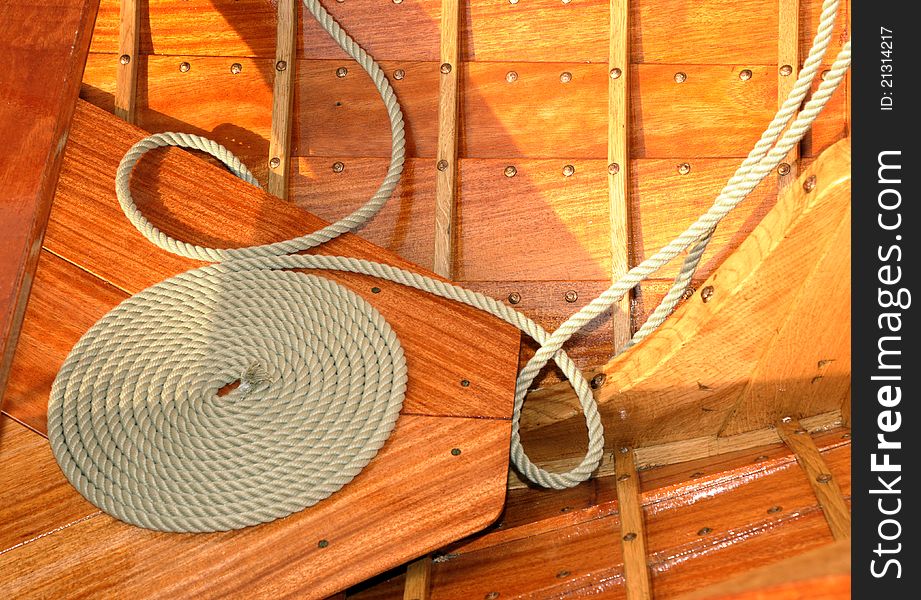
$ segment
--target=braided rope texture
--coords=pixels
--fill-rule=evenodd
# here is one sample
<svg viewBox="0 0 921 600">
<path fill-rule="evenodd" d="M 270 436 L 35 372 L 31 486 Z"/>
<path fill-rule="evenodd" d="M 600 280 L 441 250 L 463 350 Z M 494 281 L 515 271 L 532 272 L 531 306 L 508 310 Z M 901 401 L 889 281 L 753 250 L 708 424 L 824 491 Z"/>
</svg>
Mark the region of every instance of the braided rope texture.
<svg viewBox="0 0 921 600">
<path fill-rule="evenodd" d="M 803 136 L 838 87 L 850 65 L 850 41 L 844 45 L 827 77 L 797 114 L 829 44 L 839 0 L 825 0 L 815 41 L 792 92 L 756 145 L 706 213 L 667 246 L 631 270 L 551 334 L 524 315 L 485 295 L 389 265 L 347 257 L 295 254 L 361 227 L 379 211 L 398 183 L 405 159 L 404 121 L 395 94 L 378 64 L 343 31 L 317 0 L 303 2 L 332 38 L 369 73 L 388 111 L 392 135 L 392 163 L 376 194 L 354 213 L 316 232 L 272 244 L 234 249 L 207 248 L 171 238 L 146 219 L 131 197 L 131 170 L 146 152 L 167 145 L 203 150 L 222 161 L 232 173 L 255 185 L 259 184 L 241 161 L 219 143 L 192 134 L 160 133 L 141 140 L 123 158 L 116 176 L 116 193 L 127 218 L 149 241 L 172 253 L 217 264 L 178 275 L 129 298 L 100 320 L 75 346 L 55 380 L 49 405 L 49 440 L 64 474 L 92 503 L 121 519 L 144 527 L 170 531 L 206 531 L 234 529 L 278 518 L 316 503 L 344 486 L 371 460 L 392 431 L 405 393 L 406 367 L 398 339 L 376 310 L 341 285 L 290 269 L 334 270 L 375 276 L 478 308 L 516 326 L 541 346 L 517 376 L 510 455 L 521 475 L 542 486 L 562 490 L 586 480 L 601 462 L 604 444 L 602 421 L 589 384 L 562 347 L 578 331 L 680 253 L 690 248 L 670 292 L 629 344 L 638 343 L 663 322 L 687 288 L 717 224 L 769 174 Z M 525 397 L 537 373 L 551 360 L 561 368 L 577 395 L 587 423 L 588 451 L 578 466 L 566 473 L 550 473 L 531 462 L 521 444 L 518 425 Z M 223 397 L 216 391 L 238 378 L 241 386 Z"/>
</svg>

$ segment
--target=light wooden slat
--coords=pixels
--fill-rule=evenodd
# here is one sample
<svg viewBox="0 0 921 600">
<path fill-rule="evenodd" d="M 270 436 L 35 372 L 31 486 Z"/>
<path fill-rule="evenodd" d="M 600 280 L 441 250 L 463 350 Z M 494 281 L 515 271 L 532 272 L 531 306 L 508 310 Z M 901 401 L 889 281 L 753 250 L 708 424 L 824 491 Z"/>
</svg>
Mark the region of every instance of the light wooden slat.
<svg viewBox="0 0 921 600">
<path fill-rule="evenodd" d="M 277 40 L 274 68 L 275 72 L 273 92 L 272 113 L 272 125 L 269 143 L 268 164 L 268 192 L 285 200 L 288 196 L 288 181 L 291 168 L 291 142 L 294 100 L 295 66 L 295 43 L 299 0 L 279 0 L 278 7 Z"/>
<path fill-rule="evenodd" d="M 614 451 L 615 458 L 616 486 L 621 527 L 626 595 L 627 600 L 649 600 L 651 596 L 650 574 L 647 566 L 646 533 L 643 510 L 641 504 L 639 478 L 635 465 L 633 448 L 624 447 Z"/>
<path fill-rule="evenodd" d="M 458 79 L 460 71 L 458 46 L 459 0 L 443 0 L 442 4 L 440 69 L 439 90 L 438 143 L 436 158 L 436 170 L 434 272 L 451 280 L 453 273 L 454 257 L 456 205 L 457 150 L 458 128 L 457 122 L 458 110 Z"/>
<path fill-rule="evenodd" d="M 403 596 L 403 600 L 430 600 L 431 584 L 432 560 L 431 556 L 426 556 L 409 564 L 407 568 L 404 591 Z"/>
<path fill-rule="evenodd" d="M 777 423 L 777 430 L 783 440 L 796 455 L 798 463 L 804 472 L 821 506 L 833 536 L 838 540 L 849 539 L 851 522 L 850 511 L 838 482 L 806 429 L 802 427 L 798 420 L 786 416 Z"/>
<path fill-rule="evenodd" d="M 137 0 L 121 0 L 121 4 L 119 16 L 119 45 L 116 76 L 116 85 L 114 102 L 116 116 L 131 123 L 135 123 L 136 113 L 138 65 L 139 59 L 140 8 Z"/>
<path fill-rule="evenodd" d="M 610 0 L 609 78 L 608 93 L 608 179 L 611 252 L 611 276 L 613 281 L 619 280 L 630 268 L 629 224 L 631 167 L 629 126 L 631 113 L 630 100 L 631 70 L 629 66 L 630 48 L 629 50 L 630 0 Z M 613 308 L 612 320 L 615 351 L 623 347 L 632 335 L 630 301 L 632 292 L 628 292 Z"/>
<path fill-rule="evenodd" d="M 801 0 L 778 0 L 778 87 L 777 91 L 778 99 L 778 108 L 782 106 L 788 95 L 793 88 L 799 73 L 800 67 L 799 28 Z M 778 173 L 778 189 L 782 190 L 796 180 L 799 173 L 799 149 L 798 145 L 790 150 L 782 162 L 790 168 L 787 174 Z M 785 71 L 788 66 L 790 71 Z"/>
</svg>

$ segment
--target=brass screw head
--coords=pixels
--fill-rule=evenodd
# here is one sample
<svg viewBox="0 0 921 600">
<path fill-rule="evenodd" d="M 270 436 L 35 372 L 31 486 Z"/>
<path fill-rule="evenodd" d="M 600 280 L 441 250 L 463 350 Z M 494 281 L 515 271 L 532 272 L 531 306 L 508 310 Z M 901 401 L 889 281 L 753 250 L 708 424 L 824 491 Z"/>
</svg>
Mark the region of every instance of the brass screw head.
<svg viewBox="0 0 921 600">
<path fill-rule="evenodd" d="M 452 456 L 458 456 L 463 452 L 458 448 L 453 448 L 451 451 Z"/>
<path fill-rule="evenodd" d="M 272 157 L 269 162 L 269 164 L 270 168 L 274 169 L 279 167 L 281 163 L 281 162 L 279 157 Z"/>
<path fill-rule="evenodd" d="M 613 79 L 617 79 L 621 77 L 622 75 L 622 70 L 619 68 L 615 67 L 610 70 L 610 78 Z"/>
<path fill-rule="evenodd" d="M 575 167 L 572 165 L 565 165 L 562 171 L 563 175 L 566 177 L 571 177 L 575 172 Z"/>
<path fill-rule="evenodd" d="M 636 539 L 637 538 L 637 534 L 633 532 L 629 532 L 623 536 L 623 540 L 626 541 L 632 541 Z"/>
<path fill-rule="evenodd" d="M 517 4 L 519 0 L 509 0 L 509 3 L 513 5 Z"/>
<path fill-rule="evenodd" d="M 333 163 L 332 167 L 332 171 L 335 173 L 341 173 L 343 172 L 345 167 L 344 163 L 340 161 L 337 161 Z"/>
<path fill-rule="evenodd" d="M 617 163 L 612 163 L 608 166 L 608 170 L 609 174 L 614 175 L 618 174 L 620 170 L 620 165 Z"/>
<path fill-rule="evenodd" d="M 283 60 L 280 60 L 276 62 L 275 67 L 277 71 L 282 72 L 286 70 L 287 68 L 287 62 Z"/>
<path fill-rule="evenodd" d="M 443 74 L 447 74 L 451 73 L 452 69 L 452 65 L 448 63 L 442 63 L 440 67 L 440 72 Z"/>
<path fill-rule="evenodd" d="M 521 299 L 521 295 L 517 292 L 513 292 L 509 294 L 507 299 L 510 304 L 516 304 L 520 303 Z"/>
<path fill-rule="evenodd" d="M 556 578 L 561 579 L 569 577 L 571 575 L 570 571 L 566 570 L 561 570 L 556 574 Z M 564 5 L 565 4 L 570 0 L 563 0 Z"/>
<path fill-rule="evenodd" d="M 812 175 L 806 179 L 803 184 L 803 187 L 806 192 L 811 192 L 815 189 L 817 182 L 815 175 Z"/>
<path fill-rule="evenodd" d="M 590 386 L 594 389 L 599 389 L 604 383 L 606 379 L 606 375 L 603 373 L 598 373 L 592 378 L 590 382 Z"/>
<path fill-rule="evenodd" d="M 574 290 L 569 290 L 565 292 L 564 298 L 567 303 L 573 303 L 577 301 L 578 297 L 578 293 Z"/>
<path fill-rule="evenodd" d="M 701 291 L 701 297 L 703 302 L 706 303 L 711 300 L 714 293 L 714 288 L 712 285 L 704 287 Z"/>
<path fill-rule="evenodd" d="M 629 474 L 622 474 L 617 477 L 617 481 L 625 481 L 631 478 Z"/>
<path fill-rule="evenodd" d="M 396 69 L 393 75 L 395 80 L 403 80 L 405 76 L 405 71 L 402 69 Z"/>
<path fill-rule="evenodd" d="M 791 165 L 785 162 L 779 164 L 777 169 L 780 176 L 784 176 L 788 175 L 791 171 Z"/>
<path fill-rule="evenodd" d="M 517 174 L 517 170 L 515 166 L 509 165 L 504 170 L 504 172 L 505 176 L 510 178 L 515 176 Z"/>
<path fill-rule="evenodd" d="M 573 78 L 573 76 L 571 72 L 566 71 L 560 74 L 560 81 L 563 83 L 569 83 Z"/>
<path fill-rule="evenodd" d="M 488 592 L 484 597 L 484 600 L 495 600 L 499 598 L 500 594 L 497 592 Z M 513 4 L 516 2 L 512 2 Z"/>
<path fill-rule="evenodd" d="M 775 506 L 777 505 L 770 507 L 767 511 L 768 514 L 775 514 L 780 512 L 783 510 L 781 506 Z"/>
<path fill-rule="evenodd" d="M 678 72 L 674 74 L 674 81 L 677 83 L 682 83 L 686 81 L 687 79 L 687 74 L 683 72 Z"/>
<path fill-rule="evenodd" d="M 787 65 L 782 65 L 779 69 L 779 71 L 780 75 L 785 77 L 791 75 L 793 71 L 793 67 L 791 65 L 785 64 Z"/>
<path fill-rule="evenodd" d="M 712 532 L 712 528 L 708 527 L 704 527 L 699 530 L 698 530 L 697 534 L 700 536 L 704 536 Z"/>
<path fill-rule="evenodd" d="M 239 63 L 233 63 L 230 68 L 231 73 L 234 74 L 238 74 L 242 72 L 243 68 L 241 64 Z"/>
<path fill-rule="evenodd" d="M 402 0 L 393 0 L 393 3 L 398 5 L 402 3 L 404 1 Z"/>
<path fill-rule="evenodd" d="M 823 474 L 819 474 L 816 478 L 816 481 L 820 483 L 828 483 L 832 481 L 832 475 L 827 473 L 821 473 Z"/>
<path fill-rule="evenodd" d="M 739 79 L 743 81 L 747 81 L 751 79 L 753 74 L 751 70 L 749 69 L 745 69 L 739 72 Z"/>
<path fill-rule="evenodd" d="M 447 160 L 443 159 L 438 161 L 437 165 L 437 169 L 442 172 L 447 170 L 449 166 L 449 164 Z"/>
<path fill-rule="evenodd" d="M 509 71 L 506 75 L 506 81 L 510 83 L 517 81 L 518 77 L 518 73 L 515 71 Z"/>
<path fill-rule="evenodd" d="M 346 77 L 348 73 L 348 69 L 345 67 L 338 67 L 336 71 L 336 75 L 338 78 L 342 78 Z"/>
<path fill-rule="evenodd" d="M 125 65 L 129 64 L 131 60 L 131 58 L 128 54 L 124 54 L 120 56 L 119 60 L 120 64 Z"/>
<path fill-rule="evenodd" d="M 321 539 L 317 544 L 319 548 L 325 548 L 329 546 L 329 542 L 325 539 Z"/>
<path fill-rule="evenodd" d="M 686 163 L 681 163 L 677 165 L 676 169 L 679 174 L 684 175 L 688 174 L 691 170 L 691 164 L 684 162 Z"/>
<path fill-rule="evenodd" d="M 191 69 L 191 67 L 190 63 L 184 61 L 180 63 L 179 68 L 180 72 L 186 73 L 187 72 Z"/>
</svg>

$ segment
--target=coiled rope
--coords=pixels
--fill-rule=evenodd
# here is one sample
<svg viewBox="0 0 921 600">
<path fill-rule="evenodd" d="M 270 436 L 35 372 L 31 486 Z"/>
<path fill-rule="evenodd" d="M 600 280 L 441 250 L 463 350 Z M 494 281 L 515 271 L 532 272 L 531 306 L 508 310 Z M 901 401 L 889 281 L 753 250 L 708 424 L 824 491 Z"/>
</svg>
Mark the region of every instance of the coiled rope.
<svg viewBox="0 0 921 600">
<path fill-rule="evenodd" d="M 147 151 L 167 145 L 203 150 L 222 161 L 233 173 L 256 186 L 258 182 L 237 157 L 212 140 L 189 134 L 161 133 L 141 140 L 124 156 L 115 178 L 118 200 L 131 223 L 155 245 L 181 256 L 218 263 L 172 277 L 122 302 L 88 331 L 70 353 L 53 385 L 49 407 L 49 440 L 64 474 L 87 499 L 116 517 L 144 527 L 170 531 L 206 531 L 234 529 L 278 518 L 312 505 L 340 489 L 371 460 L 392 431 L 402 403 L 408 373 L 398 339 L 379 313 L 352 292 L 326 279 L 293 271 L 298 268 L 360 273 L 399 283 L 483 310 L 515 326 L 538 342 L 541 347 L 519 374 L 516 385 L 510 456 L 520 473 L 543 487 L 563 489 L 587 480 L 601 461 L 604 439 L 598 408 L 587 381 L 562 348 L 570 337 L 681 252 L 691 248 L 669 293 L 627 346 L 640 342 L 665 319 L 682 297 L 718 222 L 745 198 L 803 136 L 840 83 L 850 64 L 850 41 L 845 44 L 819 88 L 791 122 L 804 99 L 829 44 L 839 0 L 825 0 L 813 46 L 789 96 L 757 144 L 706 212 L 668 245 L 630 271 L 551 334 L 525 316 L 485 295 L 384 264 L 346 257 L 295 254 L 365 225 L 390 197 L 399 180 L 405 157 L 404 121 L 395 94 L 379 65 L 343 31 L 317 0 L 304 0 L 305 6 L 332 38 L 369 73 L 387 108 L 392 134 L 392 159 L 386 177 L 371 199 L 352 214 L 314 233 L 272 244 L 232 249 L 208 248 L 173 239 L 148 221 L 134 203 L 128 183 L 135 164 Z M 576 391 L 588 426 L 589 450 L 579 465 L 567 473 L 550 473 L 531 462 L 521 446 L 518 423 L 525 396 L 536 375 L 551 359 L 558 365 Z M 223 396 L 217 392 L 236 380 L 240 387 Z"/>
</svg>

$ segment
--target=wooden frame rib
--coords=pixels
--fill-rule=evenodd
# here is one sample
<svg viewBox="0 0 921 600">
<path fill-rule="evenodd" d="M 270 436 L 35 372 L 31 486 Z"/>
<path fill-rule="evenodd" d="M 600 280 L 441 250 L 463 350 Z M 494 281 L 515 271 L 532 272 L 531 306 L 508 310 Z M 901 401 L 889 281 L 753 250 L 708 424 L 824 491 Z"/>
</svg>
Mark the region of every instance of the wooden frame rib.
<svg viewBox="0 0 921 600">
<path fill-rule="evenodd" d="M 116 116 L 130 123 L 135 123 L 136 117 L 137 83 L 139 52 L 140 9 L 138 0 L 121 0 L 119 30 L 119 49 L 114 100 L 114 111 Z"/>
<path fill-rule="evenodd" d="M 652 597 L 646 550 L 645 529 L 639 486 L 639 477 L 636 470 L 634 450 L 623 446 L 615 451 L 616 488 L 620 515 L 624 566 L 625 586 L 627 600 L 648 600 Z"/>
<path fill-rule="evenodd" d="M 457 138 L 459 55 L 458 41 L 459 19 L 459 0 L 442 0 L 441 50 L 438 136 L 436 166 L 435 228 L 433 270 L 442 277 L 452 278 L 454 255 L 454 225 L 456 214 Z"/>
<path fill-rule="evenodd" d="M 297 33 L 297 0 L 278 0 L 277 34 L 273 96 L 272 121 L 269 150 L 268 192 L 283 199 L 287 199 L 290 164 L 291 131 L 293 118 L 293 103 L 296 53 L 295 44 Z"/>
<path fill-rule="evenodd" d="M 405 579 L 403 600 L 430 600 L 431 583 L 432 563 L 431 556 L 424 556 L 408 565 Z"/>
<path fill-rule="evenodd" d="M 798 463 L 803 470 L 818 500 L 835 540 L 845 540 L 850 538 L 851 520 L 849 510 L 837 481 L 833 477 L 809 432 L 795 419 L 786 417 L 776 424 L 777 431 L 783 441 L 796 456 Z"/>
<path fill-rule="evenodd" d="M 629 134 L 628 127 L 630 116 L 630 56 L 629 49 L 630 29 L 628 0 L 610 0 L 610 15 L 608 131 L 608 169 L 612 280 L 616 281 L 629 270 L 628 220 L 630 173 Z M 629 293 L 613 308 L 612 317 L 614 351 L 622 348 L 632 336 Z"/>
<path fill-rule="evenodd" d="M 778 35 L 778 84 L 777 88 L 778 98 L 778 108 L 782 105 L 795 84 L 799 71 L 799 28 L 800 0 L 779 0 L 778 8 L 779 12 L 778 17 L 779 28 Z M 800 155 L 799 144 L 793 147 L 782 162 L 789 166 L 789 171 L 778 175 L 778 190 L 782 190 L 786 186 L 795 181 L 798 175 L 798 163 Z M 787 74 L 786 67 L 790 67 L 791 71 Z"/>
</svg>

